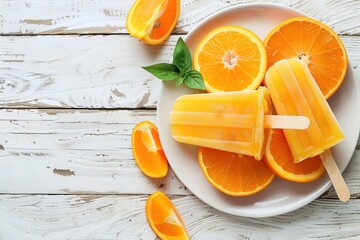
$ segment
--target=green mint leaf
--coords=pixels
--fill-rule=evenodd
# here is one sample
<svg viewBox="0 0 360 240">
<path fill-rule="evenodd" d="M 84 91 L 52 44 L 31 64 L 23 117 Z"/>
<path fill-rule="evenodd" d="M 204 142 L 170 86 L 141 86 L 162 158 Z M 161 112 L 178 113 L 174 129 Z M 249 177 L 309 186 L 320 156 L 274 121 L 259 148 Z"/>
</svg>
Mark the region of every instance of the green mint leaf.
<svg viewBox="0 0 360 240">
<path fill-rule="evenodd" d="M 177 87 L 179 86 L 184 82 L 185 78 L 186 77 L 181 76 L 177 79 L 176 86 Z"/>
<path fill-rule="evenodd" d="M 192 60 L 190 52 L 182 38 L 179 38 L 175 47 L 173 55 L 173 64 L 165 63 L 161 63 L 148 66 L 142 68 L 144 69 L 158 78 L 165 81 L 172 80 L 176 80 L 176 86 L 180 86 L 183 82 L 187 86 L 194 89 L 198 89 L 205 90 L 205 84 L 202 77 L 201 73 L 195 70 L 192 70 Z"/>
<path fill-rule="evenodd" d="M 178 67 L 176 65 L 167 63 L 158 63 L 160 64 L 156 64 L 145 67 L 141 67 L 158 78 L 165 81 L 177 79 L 180 77 L 180 71 Z"/>
<path fill-rule="evenodd" d="M 190 52 L 182 38 L 180 37 L 177 42 L 174 50 L 173 57 L 173 63 L 181 70 L 183 70 L 184 68 L 185 72 L 186 72 L 192 69 L 192 60 Z"/>
<path fill-rule="evenodd" d="M 187 86 L 191 88 L 196 89 L 205 90 L 205 84 L 202 76 L 201 73 L 195 70 L 191 70 L 188 72 L 187 73 L 184 81 L 186 85 Z"/>
</svg>

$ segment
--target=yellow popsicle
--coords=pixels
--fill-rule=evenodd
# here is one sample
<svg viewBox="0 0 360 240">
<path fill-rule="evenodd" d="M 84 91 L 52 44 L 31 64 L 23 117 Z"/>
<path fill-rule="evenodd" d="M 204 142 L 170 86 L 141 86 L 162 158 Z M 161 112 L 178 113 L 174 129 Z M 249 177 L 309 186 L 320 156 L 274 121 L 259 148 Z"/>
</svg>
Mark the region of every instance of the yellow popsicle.
<svg viewBox="0 0 360 240">
<path fill-rule="evenodd" d="M 307 116 L 310 121 L 310 127 L 304 130 L 299 130 L 285 129 L 284 133 L 294 158 L 294 162 L 299 162 L 307 158 L 320 154 L 343 140 L 345 137 L 342 130 L 333 113 L 306 65 L 300 60 L 296 58 L 292 58 L 279 61 L 269 68 L 265 77 L 265 83 L 269 90 L 273 104 L 278 114 L 287 115 L 292 115 Z"/>
<path fill-rule="evenodd" d="M 174 104 L 171 114 L 171 132 L 174 139 L 180 142 L 190 144 L 253 156 L 259 160 L 263 157 L 263 146 L 264 140 L 268 134 L 268 130 L 264 131 L 264 114 L 271 114 L 271 104 L 268 91 L 265 87 L 261 87 L 257 90 L 251 90 L 234 92 L 186 95 L 179 97 Z"/>
</svg>

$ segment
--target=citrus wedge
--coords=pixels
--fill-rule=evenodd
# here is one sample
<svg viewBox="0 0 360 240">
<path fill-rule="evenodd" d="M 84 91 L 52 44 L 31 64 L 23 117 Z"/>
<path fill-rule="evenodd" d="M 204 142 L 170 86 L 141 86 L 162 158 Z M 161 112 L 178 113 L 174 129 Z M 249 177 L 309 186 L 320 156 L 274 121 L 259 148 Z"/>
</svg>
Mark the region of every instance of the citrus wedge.
<svg viewBox="0 0 360 240">
<path fill-rule="evenodd" d="M 166 40 L 169 36 L 172 31 L 175 27 L 178 20 L 179 15 L 180 11 L 180 0 L 136 0 L 133 5 L 128 14 L 126 22 L 126 26 L 129 34 L 147 43 L 152 45 L 156 45 L 160 44 Z"/>
<path fill-rule="evenodd" d="M 159 238 L 163 240 L 186 240 L 190 239 L 187 232 L 185 225 L 178 211 L 174 205 L 168 197 L 164 193 L 157 191 L 148 197 L 145 208 L 146 212 L 146 216 L 149 224 L 152 229 Z"/>
<path fill-rule="evenodd" d="M 148 121 L 144 121 L 137 124 L 133 129 L 131 143 L 132 141 L 132 149 L 135 161 L 138 166 L 142 172 L 146 175 L 150 177 L 157 178 L 166 177 L 168 170 L 168 163 L 163 151 L 160 141 L 157 127 L 152 123 Z"/>
<path fill-rule="evenodd" d="M 211 92 L 228 91 L 235 91 L 247 89 L 256 89 L 260 84 L 264 77 L 266 69 L 267 61 L 266 50 L 263 43 L 256 34 L 244 28 L 236 26 L 223 26 L 215 29 L 205 36 L 197 47 L 195 51 L 193 59 L 194 65 L 194 69 L 199 70 L 204 79 L 207 91 Z"/>
</svg>

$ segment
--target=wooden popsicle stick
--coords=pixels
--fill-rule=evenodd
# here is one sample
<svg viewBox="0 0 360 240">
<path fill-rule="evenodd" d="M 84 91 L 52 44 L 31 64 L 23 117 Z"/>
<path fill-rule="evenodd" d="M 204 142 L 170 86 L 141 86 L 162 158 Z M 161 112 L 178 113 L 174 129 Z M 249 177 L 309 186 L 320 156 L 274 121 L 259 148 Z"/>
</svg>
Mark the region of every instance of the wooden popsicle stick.
<svg viewBox="0 0 360 240">
<path fill-rule="evenodd" d="M 264 128 L 285 129 L 307 129 L 310 123 L 309 119 L 305 116 L 296 116 L 276 115 L 265 115 L 264 126 Z"/>
<path fill-rule="evenodd" d="M 347 202 L 350 198 L 350 193 L 348 188 L 340 171 L 338 168 L 334 158 L 330 149 L 326 149 L 320 156 L 327 172 L 331 180 L 339 199 L 343 202 Z"/>
</svg>

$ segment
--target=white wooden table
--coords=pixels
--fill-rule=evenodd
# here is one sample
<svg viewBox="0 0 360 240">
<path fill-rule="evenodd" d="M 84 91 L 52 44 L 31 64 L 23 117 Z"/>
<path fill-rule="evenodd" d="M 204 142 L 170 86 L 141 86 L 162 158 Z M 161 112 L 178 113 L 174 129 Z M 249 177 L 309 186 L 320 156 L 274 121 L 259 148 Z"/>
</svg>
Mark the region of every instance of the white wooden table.
<svg viewBox="0 0 360 240">
<path fill-rule="evenodd" d="M 144 206 L 147 195 L 158 189 L 168 193 L 182 215 L 192 239 L 312 239 L 360 239 L 360 148 L 359 144 L 344 175 L 352 194 L 349 203 L 340 203 L 332 189 L 310 204 L 296 211 L 272 218 L 256 219 L 232 216 L 218 211 L 206 205 L 191 194 L 171 171 L 166 179 L 152 180 L 143 176 L 133 161 L 130 139 L 132 129 L 138 121 L 149 120 L 156 123 L 156 108 L 161 82 L 138 67 L 170 60 L 175 43 L 179 36 L 183 36 L 198 23 L 211 14 L 230 6 L 252 1 L 228 0 L 182 0 L 180 18 L 176 29 L 168 41 L 161 46 L 148 46 L 129 36 L 125 27 L 126 15 L 132 4 L 133 0 L 47 0 L 0 0 L 0 239 L 156 239 L 146 220 Z M 308 1 L 294 0 L 268 0 L 298 9 L 328 24 L 340 35 L 348 51 L 350 61 L 360 82 L 360 0 L 339 1 L 321 0 Z"/>
</svg>

